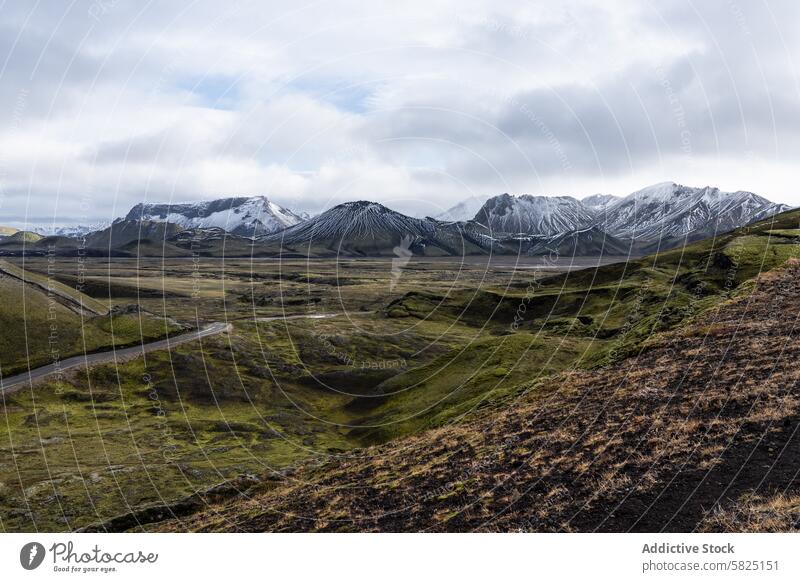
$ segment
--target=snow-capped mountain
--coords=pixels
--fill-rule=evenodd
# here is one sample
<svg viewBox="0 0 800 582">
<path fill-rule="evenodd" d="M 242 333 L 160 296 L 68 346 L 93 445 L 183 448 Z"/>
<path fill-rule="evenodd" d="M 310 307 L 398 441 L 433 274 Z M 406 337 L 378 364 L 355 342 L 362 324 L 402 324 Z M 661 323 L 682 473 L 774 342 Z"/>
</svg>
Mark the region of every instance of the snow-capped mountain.
<svg viewBox="0 0 800 582">
<path fill-rule="evenodd" d="M 587 227 L 595 221 L 595 213 L 576 199 L 569 196 L 533 196 L 529 195 L 515 196 L 502 194 L 489 199 L 475 215 L 474 220 L 490 229 L 494 233 L 525 234 L 550 236 Z"/>
<path fill-rule="evenodd" d="M 649 240 L 685 237 L 696 239 L 733 229 L 789 209 L 786 205 L 773 203 L 751 192 L 724 192 L 712 187 L 696 188 L 679 185 L 673 182 L 664 182 L 637 191 L 609 206 L 600 225 L 605 231 L 616 237 L 639 240 Z"/>
<path fill-rule="evenodd" d="M 598 212 L 605 210 L 609 206 L 620 199 L 620 197 L 609 194 L 594 194 L 581 199 L 582 204 L 591 210 Z"/>
<path fill-rule="evenodd" d="M 142 220 L 174 223 L 184 228 L 222 228 L 228 232 L 245 236 L 258 236 L 272 233 L 297 224 L 304 220 L 300 216 L 272 202 L 263 196 L 226 198 L 195 203 L 160 204 L 140 203 L 133 207 L 124 220 Z"/>
<path fill-rule="evenodd" d="M 89 225 L 38 225 L 30 230 L 44 236 L 59 236 L 75 238 L 80 238 L 90 233 L 102 230 L 109 226 L 111 222 L 101 222 Z"/>
<path fill-rule="evenodd" d="M 435 218 L 442 221 L 460 221 L 462 222 L 472 220 L 490 197 L 487 194 L 483 196 L 473 196 L 448 209 L 448 210 L 436 216 Z"/>
<path fill-rule="evenodd" d="M 278 255 L 330 256 L 340 254 L 355 256 L 392 256 L 409 251 L 416 255 L 521 254 L 540 254 L 547 252 L 590 254 L 625 254 L 666 248 L 728 231 L 789 209 L 786 205 L 776 204 L 750 192 L 723 192 L 713 187 L 693 188 L 667 182 L 642 189 L 618 200 L 610 195 L 593 195 L 581 201 L 569 196 L 554 197 L 504 194 L 487 199 L 471 220 L 455 220 L 480 199 L 473 198 L 453 208 L 445 220 L 409 217 L 372 201 L 346 202 L 306 220 L 262 197 L 224 199 L 194 204 L 140 204 L 106 228 L 87 233 L 88 227 L 67 227 L 56 234 L 85 236 L 90 249 L 117 249 L 138 240 L 157 245 L 205 245 L 211 254 L 220 240 L 229 251 L 234 238 L 242 251 Z"/>
</svg>

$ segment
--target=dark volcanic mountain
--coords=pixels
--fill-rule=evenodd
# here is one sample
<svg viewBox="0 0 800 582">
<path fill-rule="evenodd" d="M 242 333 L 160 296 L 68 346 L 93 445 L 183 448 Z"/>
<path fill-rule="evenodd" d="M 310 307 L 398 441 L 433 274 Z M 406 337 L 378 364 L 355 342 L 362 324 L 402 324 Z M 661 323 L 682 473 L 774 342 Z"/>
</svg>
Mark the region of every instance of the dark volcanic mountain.
<svg viewBox="0 0 800 582">
<path fill-rule="evenodd" d="M 401 256 L 406 249 L 415 254 L 445 255 L 472 254 L 485 251 L 491 247 L 492 241 L 480 226 L 460 223 L 443 223 L 430 218 L 420 219 L 407 216 L 373 202 L 359 201 L 341 204 L 305 222 L 262 238 L 259 242 L 265 245 L 280 248 L 287 252 L 295 252 L 311 255 L 323 255 L 340 254 L 362 256 Z"/>
</svg>

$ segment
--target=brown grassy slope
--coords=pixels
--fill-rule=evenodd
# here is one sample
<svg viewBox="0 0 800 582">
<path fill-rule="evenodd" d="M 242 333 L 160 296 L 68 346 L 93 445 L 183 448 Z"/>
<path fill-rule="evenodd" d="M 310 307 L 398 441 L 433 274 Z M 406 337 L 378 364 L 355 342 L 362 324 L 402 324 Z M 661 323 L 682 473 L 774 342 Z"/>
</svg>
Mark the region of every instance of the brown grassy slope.
<svg viewBox="0 0 800 582">
<path fill-rule="evenodd" d="M 700 531 L 710 532 L 731 531 L 754 533 L 762 533 L 769 532 L 773 533 L 797 530 L 800 525 L 800 495 L 788 495 L 780 492 L 768 496 L 748 494 L 733 502 L 719 507 L 709 514 L 699 527 Z"/>
<path fill-rule="evenodd" d="M 800 465 L 799 411 L 800 407 L 800 345 L 796 340 L 800 307 L 800 263 L 791 263 L 787 268 L 761 276 L 752 295 L 729 302 L 681 330 L 652 338 L 643 354 L 606 369 L 560 375 L 536 387 L 507 408 L 460 425 L 434 430 L 315 466 L 309 465 L 249 492 L 249 497 L 213 503 L 200 513 L 160 524 L 165 530 L 300 531 L 463 531 L 476 530 L 679 531 L 738 528 L 737 519 L 713 518 L 714 509 L 753 495 L 773 495 L 797 490 Z M 796 520 L 783 519 L 781 529 L 797 528 Z"/>
</svg>

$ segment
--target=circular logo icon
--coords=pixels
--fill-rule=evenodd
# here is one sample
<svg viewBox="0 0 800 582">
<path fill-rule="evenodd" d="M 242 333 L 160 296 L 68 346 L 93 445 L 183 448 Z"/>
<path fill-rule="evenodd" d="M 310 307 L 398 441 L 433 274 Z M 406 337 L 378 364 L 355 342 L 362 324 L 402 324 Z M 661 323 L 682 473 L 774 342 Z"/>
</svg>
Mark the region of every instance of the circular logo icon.
<svg viewBox="0 0 800 582">
<path fill-rule="evenodd" d="M 37 542 L 30 542 L 23 546 L 20 552 L 20 562 L 23 568 L 27 570 L 33 570 L 40 566 L 45 557 L 45 549 L 43 545 Z"/>
</svg>

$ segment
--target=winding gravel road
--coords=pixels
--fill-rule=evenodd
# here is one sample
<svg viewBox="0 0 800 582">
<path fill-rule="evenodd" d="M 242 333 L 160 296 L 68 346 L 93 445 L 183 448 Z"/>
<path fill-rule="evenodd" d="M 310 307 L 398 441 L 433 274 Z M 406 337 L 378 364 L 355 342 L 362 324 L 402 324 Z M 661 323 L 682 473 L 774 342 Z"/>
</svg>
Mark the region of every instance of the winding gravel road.
<svg viewBox="0 0 800 582">
<path fill-rule="evenodd" d="M 23 373 L 0 379 L 0 392 L 10 392 L 12 388 L 31 383 L 44 377 L 78 367 L 88 367 L 92 365 L 107 363 L 141 355 L 148 352 L 165 349 L 169 349 L 182 344 L 226 332 L 232 329 L 232 324 L 221 322 L 216 322 L 202 329 L 168 338 L 130 347 L 70 357 L 59 362 L 39 367 Z"/>
</svg>

